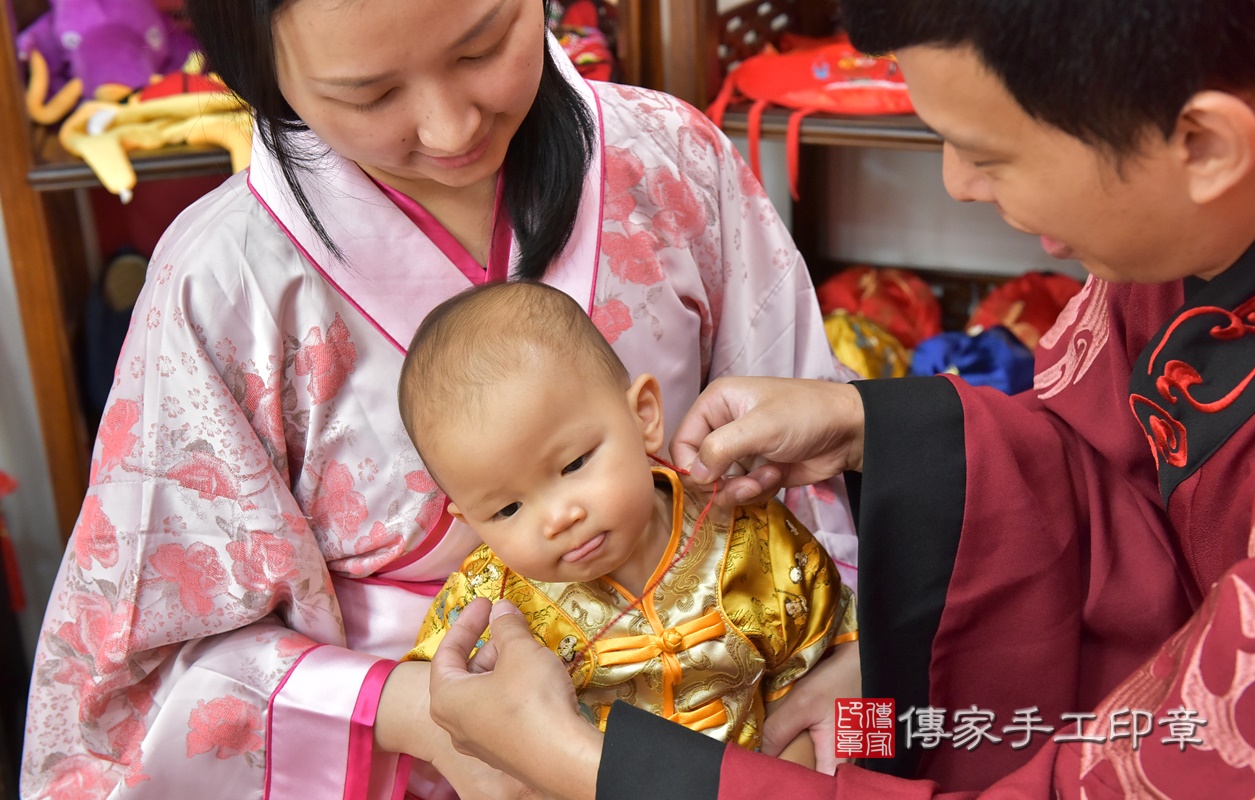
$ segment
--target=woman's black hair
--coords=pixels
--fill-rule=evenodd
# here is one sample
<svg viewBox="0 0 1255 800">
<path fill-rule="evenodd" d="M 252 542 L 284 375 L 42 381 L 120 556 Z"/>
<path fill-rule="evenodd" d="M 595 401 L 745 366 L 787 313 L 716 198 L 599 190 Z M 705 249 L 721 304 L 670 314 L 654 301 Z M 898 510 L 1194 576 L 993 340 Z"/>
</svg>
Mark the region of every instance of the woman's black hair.
<svg viewBox="0 0 1255 800">
<path fill-rule="evenodd" d="M 572 233 L 596 137 L 595 117 L 574 88 L 563 78 L 545 42 L 541 81 L 534 103 L 510 143 L 504 162 L 504 199 L 520 250 L 515 275 L 524 279 L 539 279 L 568 242 Z M 276 68 L 272 18 L 288 0 L 186 0 L 185 6 L 210 67 L 254 111 L 255 133 L 274 157 L 295 200 L 323 243 L 340 259 L 344 256 L 317 216 L 298 178 L 320 154 L 303 152 L 292 146 L 291 135 L 309 130 L 280 93 Z M 547 19 L 549 0 L 543 0 Z"/>
<path fill-rule="evenodd" d="M 987 68 L 1000 79 L 1029 115 L 1118 156 L 1136 152 L 1148 128 L 1170 135 L 1188 98 L 1202 90 L 1249 91 L 1255 88 L 1255 0 L 841 0 L 841 15 L 854 45 L 875 54 L 920 45 L 972 48 Z"/>
</svg>

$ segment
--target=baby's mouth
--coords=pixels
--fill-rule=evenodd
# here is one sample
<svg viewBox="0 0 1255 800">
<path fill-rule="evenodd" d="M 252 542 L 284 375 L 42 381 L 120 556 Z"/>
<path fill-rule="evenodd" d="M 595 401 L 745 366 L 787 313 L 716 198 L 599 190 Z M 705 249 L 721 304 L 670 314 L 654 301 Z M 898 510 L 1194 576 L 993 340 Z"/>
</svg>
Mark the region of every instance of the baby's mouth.
<svg viewBox="0 0 1255 800">
<path fill-rule="evenodd" d="M 569 563 L 577 562 L 587 557 L 600 547 L 605 538 L 606 534 L 604 532 L 594 537 L 582 545 L 568 552 L 562 556 L 562 560 Z"/>
</svg>

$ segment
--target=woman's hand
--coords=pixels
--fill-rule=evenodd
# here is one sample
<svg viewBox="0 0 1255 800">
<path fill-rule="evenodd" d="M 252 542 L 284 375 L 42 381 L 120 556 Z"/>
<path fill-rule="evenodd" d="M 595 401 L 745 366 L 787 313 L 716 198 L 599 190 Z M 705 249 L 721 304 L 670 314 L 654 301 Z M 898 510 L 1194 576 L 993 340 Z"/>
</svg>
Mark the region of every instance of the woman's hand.
<svg viewBox="0 0 1255 800">
<path fill-rule="evenodd" d="M 491 640 L 469 665 L 467 659 L 490 617 L 490 603 L 481 597 L 464 608 L 432 657 L 430 682 L 431 718 L 450 735 L 454 748 L 525 782 L 548 795 L 569 800 L 593 800 L 603 736 L 578 714 L 575 690 L 561 660 L 534 638 L 521 613 L 506 600 L 491 605 Z"/>
<path fill-rule="evenodd" d="M 861 697 L 861 677 L 858 641 L 837 645 L 831 655 L 802 677 L 784 697 L 773 705 L 765 721 L 762 750 L 766 755 L 777 756 L 803 731 L 809 731 L 814 744 L 817 771 L 833 775 L 839 762 L 835 754 L 835 699 Z"/>
<path fill-rule="evenodd" d="M 861 470 L 864 426 L 863 404 L 857 389 L 848 384 L 785 378 L 739 377 L 718 379 L 706 388 L 678 426 L 670 448 L 676 464 L 689 470 L 691 481 L 705 487 L 722 478 L 715 501 L 727 505 L 765 500 L 783 487 L 806 485 L 825 480 L 845 470 Z M 725 478 L 736 465 L 747 474 Z"/>
</svg>

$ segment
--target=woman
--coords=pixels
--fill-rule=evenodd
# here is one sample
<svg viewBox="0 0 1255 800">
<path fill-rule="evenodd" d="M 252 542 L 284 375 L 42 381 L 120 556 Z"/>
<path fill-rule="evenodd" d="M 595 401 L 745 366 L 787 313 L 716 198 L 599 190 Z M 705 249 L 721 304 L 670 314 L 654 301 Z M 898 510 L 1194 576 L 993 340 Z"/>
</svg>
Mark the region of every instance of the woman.
<svg viewBox="0 0 1255 800">
<path fill-rule="evenodd" d="M 456 752 L 426 714 L 426 664 L 395 665 L 437 588 L 473 546 L 470 531 L 454 523 L 401 426 L 394 397 L 404 346 L 428 309 L 470 284 L 512 276 L 540 277 L 579 300 L 634 374 L 648 370 L 663 381 L 667 419 L 676 422 L 707 380 L 729 373 L 836 377 L 805 267 L 760 188 L 717 129 L 692 109 L 656 92 L 581 82 L 546 33 L 540 0 L 202 1 L 187 4 L 210 62 L 257 113 L 253 166 L 185 211 L 162 239 L 135 315 L 96 445 L 90 488 L 51 601 L 37 654 L 23 767 L 23 796 L 389 797 L 407 785 L 420 794 L 435 792 L 428 761 L 466 796 L 507 796 L 501 777 Z M 851 547 L 843 501 L 829 496 L 798 509 L 846 561 Z"/>
</svg>

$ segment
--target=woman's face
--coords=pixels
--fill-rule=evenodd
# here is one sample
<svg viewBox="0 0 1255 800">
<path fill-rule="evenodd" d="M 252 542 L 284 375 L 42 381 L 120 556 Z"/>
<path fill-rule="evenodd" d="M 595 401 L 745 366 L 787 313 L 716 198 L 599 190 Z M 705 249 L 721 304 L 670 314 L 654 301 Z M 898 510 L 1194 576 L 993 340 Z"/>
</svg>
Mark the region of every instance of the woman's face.
<svg viewBox="0 0 1255 800">
<path fill-rule="evenodd" d="M 279 88 L 296 114 L 337 153 L 358 163 L 372 177 L 414 196 L 439 187 L 463 188 L 494 178 L 503 162 L 508 145 L 534 101 L 541 74 L 545 44 L 543 5 L 537 0 L 293 0 L 273 18 Z"/>
</svg>

